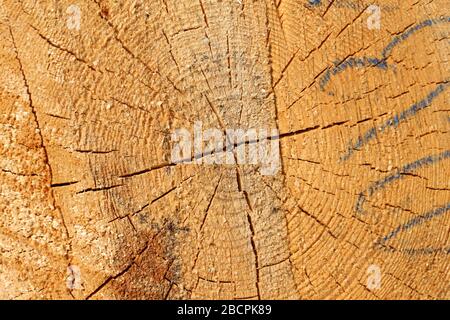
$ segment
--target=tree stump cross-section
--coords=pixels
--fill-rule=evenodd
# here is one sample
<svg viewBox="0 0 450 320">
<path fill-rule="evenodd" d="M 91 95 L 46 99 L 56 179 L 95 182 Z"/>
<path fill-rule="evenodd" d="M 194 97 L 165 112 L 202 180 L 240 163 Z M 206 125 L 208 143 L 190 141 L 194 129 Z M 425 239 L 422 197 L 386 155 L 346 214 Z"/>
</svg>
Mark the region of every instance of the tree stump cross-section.
<svg viewBox="0 0 450 320">
<path fill-rule="evenodd" d="M 290 0 L 26 0 L 21 1 L 3 0 L 0 6 L 0 299 L 450 299 L 450 114 L 448 110 L 450 78 L 448 1 Z M 179 145 L 173 136 L 182 129 L 190 138 L 187 160 L 174 162 L 173 153 Z M 240 159 L 242 150 L 262 150 L 272 145 L 271 163 L 261 163 L 268 154 Z M 214 135 L 222 148 L 211 148 Z M 268 134 L 253 139 L 252 132 Z"/>
</svg>

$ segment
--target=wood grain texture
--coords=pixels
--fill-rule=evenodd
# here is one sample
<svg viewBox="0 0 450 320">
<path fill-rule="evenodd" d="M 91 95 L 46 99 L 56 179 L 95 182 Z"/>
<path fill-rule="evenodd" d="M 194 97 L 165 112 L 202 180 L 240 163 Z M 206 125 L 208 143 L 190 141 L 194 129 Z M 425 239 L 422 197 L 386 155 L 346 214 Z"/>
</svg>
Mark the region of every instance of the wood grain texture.
<svg viewBox="0 0 450 320">
<path fill-rule="evenodd" d="M 326 0 L 313 2 L 304 0 L 133 0 L 25 1 L 1 0 L 0 7 L 0 299 L 450 299 L 450 160 L 448 92 L 449 77 L 449 0 L 381 1 L 381 29 L 369 30 L 367 9 L 373 2 L 362 0 Z M 191 129 L 200 120 L 205 128 L 231 129 L 278 128 L 281 168 L 275 175 L 263 176 L 255 164 L 219 165 L 171 163 L 172 133 L 179 128 Z M 382 285 L 376 290 L 367 289 L 368 269 L 372 264 L 381 267 Z M 80 28 L 68 27 L 69 5 L 80 8 Z M 78 286 L 71 286 L 74 268 L 79 271 Z"/>
</svg>

